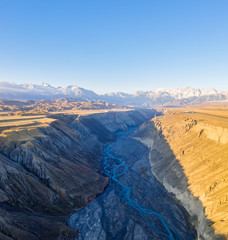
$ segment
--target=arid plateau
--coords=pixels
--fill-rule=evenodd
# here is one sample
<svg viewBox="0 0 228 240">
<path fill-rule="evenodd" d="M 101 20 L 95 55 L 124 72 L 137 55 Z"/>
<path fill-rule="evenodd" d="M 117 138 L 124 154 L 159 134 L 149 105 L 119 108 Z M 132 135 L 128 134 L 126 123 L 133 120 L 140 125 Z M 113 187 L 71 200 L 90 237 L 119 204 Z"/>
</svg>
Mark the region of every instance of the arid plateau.
<svg viewBox="0 0 228 240">
<path fill-rule="evenodd" d="M 1 102 L 0 123 L 0 209 L 1 213 L 0 224 L 0 239 L 73 239 L 88 236 L 84 239 L 134 239 L 167 239 L 228 239 L 228 105 L 224 103 L 216 103 L 151 109 L 137 109 L 123 108 L 101 103 L 88 106 L 87 102 L 77 103 L 77 107 L 70 101 L 70 108 L 56 100 L 50 103 L 35 104 L 36 107 L 24 109 L 18 102 Z M 91 211 L 94 215 L 98 210 L 105 212 L 90 222 L 90 227 L 94 225 L 99 231 L 82 230 L 87 226 L 83 219 Z M 110 172 L 110 163 L 104 167 L 105 154 L 112 157 L 117 156 L 121 164 L 117 164 L 114 172 Z M 117 208 L 122 209 L 121 215 L 111 211 Z M 104 148 L 108 143 L 111 147 L 104 152 Z M 111 225 L 106 225 L 105 221 L 113 221 Z M 145 215 L 146 211 L 151 216 L 150 220 Z M 129 192 L 130 195 L 123 195 L 122 191 Z M 121 137 L 123 133 L 129 131 L 128 135 Z M 126 225 L 117 225 L 121 221 Z M 122 172 L 117 174 L 122 165 Z M 112 216 L 116 214 L 116 220 Z"/>
</svg>

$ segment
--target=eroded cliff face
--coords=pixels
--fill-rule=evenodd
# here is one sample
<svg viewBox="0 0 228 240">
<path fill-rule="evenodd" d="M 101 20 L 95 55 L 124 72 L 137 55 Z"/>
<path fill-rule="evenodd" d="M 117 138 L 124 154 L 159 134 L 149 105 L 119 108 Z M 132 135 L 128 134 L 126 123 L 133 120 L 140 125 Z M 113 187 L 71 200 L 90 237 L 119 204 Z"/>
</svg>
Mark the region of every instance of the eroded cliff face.
<svg viewBox="0 0 228 240">
<path fill-rule="evenodd" d="M 228 131 L 227 120 L 225 117 L 213 116 L 193 112 L 175 111 L 164 116 L 155 118 L 148 122 L 142 125 L 136 137 L 147 146 L 150 151 L 149 155 L 152 172 L 168 191 L 174 193 L 176 197 L 188 211 L 192 217 L 191 221 L 196 227 L 199 239 L 228 239 L 228 148 Z"/>
<path fill-rule="evenodd" d="M 150 171 L 150 166 L 148 156 L 148 148 L 134 138 L 134 133 L 137 128 L 129 128 L 125 131 L 119 131 L 116 133 L 117 141 L 106 145 L 104 149 L 103 168 L 106 173 L 110 178 L 110 183 L 103 193 L 101 194 L 93 201 L 84 208 L 72 214 L 68 220 L 68 224 L 79 231 L 79 240 L 87 239 L 92 240 L 106 240 L 110 239 L 115 240 L 146 240 L 189 239 L 193 240 L 196 236 L 196 232 L 189 221 L 189 214 L 177 202 L 172 195 L 167 192 L 159 181 L 157 181 Z"/>
<path fill-rule="evenodd" d="M 87 115 L 89 116 L 63 115 L 53 115 L 49 116 L 54 120 L 48 126 L 31 130 L 26 129 L 11 132 L 9 131 L 0 138 L 0 207 L 1 214 L 0 223 L 0 233 L 1 239 L 74 239 L 78 233 L 65 225 L 65 221 L 68 214 L 87 205 L 91 200 L 95 199 L 96 195 L 102 192 L 109 182 L 108 178 L 104 177 L 101 167 L 102 150 L 104 145 L 110 142 L 115 141 L 115 137 L 112 132 L 126 128 L 127 125 L 132 126 L 138 126 L 153 116 L 154 111 L 130 111 L 126 112 L 121 112 Z"/>
</svg>

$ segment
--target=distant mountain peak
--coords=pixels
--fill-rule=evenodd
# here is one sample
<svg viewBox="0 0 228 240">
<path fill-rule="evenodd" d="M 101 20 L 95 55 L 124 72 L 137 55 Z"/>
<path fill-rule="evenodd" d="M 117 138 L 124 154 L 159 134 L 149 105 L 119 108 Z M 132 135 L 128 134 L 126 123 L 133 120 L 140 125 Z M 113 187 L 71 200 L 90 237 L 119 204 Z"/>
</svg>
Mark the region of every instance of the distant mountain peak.
<svg viewBox="0 0 228 240">
<path fill-rule="evenodd" d="M 159 105 L 178 104 L 180 105 L 188 103 L 199 103 L 209 101 L 223 101 L 228 99 L 228 92 L 224 91 L 220 91 L 213 88 L 194 88 L 186 86 L 179 88 L 161 88 L 149 91 L 137 91 L 133 93 L 116 92 L 99 95 L 92 91 L 79 87 L 75 85 L 70 85 L 66 87 L 53 87 L 48 83 L 44 82 L 41 84 L 34 84 L 30 83 L 26 84 L 19 84 L 4 82 L 0 82 L 0 99 L 23 100 L 37 100 L 44 99 L 67 98 L 71 98 L 83 100 L 101 101 L 105 101 L 111 103 L 125 105 L 145 107 L 150 107 Z"/>
<path fill-rule="evenodd" d="M 53 88 L 50 84 L 43 82 L 42 85 L 44 87 L 52 87 Z"/>
</svg>

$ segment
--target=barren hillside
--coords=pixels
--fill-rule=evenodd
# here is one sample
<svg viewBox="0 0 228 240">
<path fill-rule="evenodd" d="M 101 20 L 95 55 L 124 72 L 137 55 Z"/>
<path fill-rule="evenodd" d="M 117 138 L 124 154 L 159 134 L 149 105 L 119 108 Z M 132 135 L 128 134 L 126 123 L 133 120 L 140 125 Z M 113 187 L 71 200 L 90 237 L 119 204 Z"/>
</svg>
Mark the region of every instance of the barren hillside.
<svg viewBox="0 0 228 240">
<path fill-rule="evenodd" d="M 164 116 L 154 118 L 148 123 L 143 126 L 137 136 L 150 148 L 151 170 L 166 187 L 170 191 L 172 191 L 188 210 L 192 216 L 199 234 L 209 239 L 213 239 L 211 225 L 215 231 L 216 239 L 220 239 L 224 236 L 228 237 L 228 110 L 227 105 L 215 104 L 210 106 L 206 105 L 185 109 L 163 109 Z M 200 203 L 201 202 L 205 208 L 206 218 L 209 220 L 204 219 L 200 211 Z M 196 198 L 192 201 L 190 194 L 185 189 L 187 187 Z M 197 203 L 197 198 L 201 201 Z"/>
<path fill-rule="evenodd" d="M 106 110 L 99 111 L 88 111 L 80 112 L 82 115 L 70 112 L 70 114 L 20 114 L 3 112 L 0 117 L 0 211 L 1 215 L 0 220 L 0 239 L 37 239 L 60 239 L 75 239 L 77 232 L 66 225 L 66 220 L 72 211 L 80 209 L 84 207 L 95 198 L 97 194 L 101 193 L 108 184 L 109 180 L 104 174 L 101 167 L 102 151 L 104 145 L 117 139 L 112 132 L 126 129 L 128 125 L 136 126 L 141 124 L 152 116 L 153 112 L 139 112 L 135 111 L 117 112 L 106 112 Z"/>
</svg>

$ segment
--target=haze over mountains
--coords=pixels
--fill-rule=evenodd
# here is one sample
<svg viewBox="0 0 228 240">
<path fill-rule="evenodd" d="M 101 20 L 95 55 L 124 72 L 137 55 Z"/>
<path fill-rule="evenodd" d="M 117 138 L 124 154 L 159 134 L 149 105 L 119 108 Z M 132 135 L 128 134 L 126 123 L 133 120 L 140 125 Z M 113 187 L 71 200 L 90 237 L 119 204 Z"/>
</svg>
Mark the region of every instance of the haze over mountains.
<svg viewBox="0 0 228 240">
<path fill-rule="evenodd" d="M 211 101 L 228 101 L 228 91 L 217 90 L 213 88 L 204 89 L 198 88 L 199 89 L 188 87 L 167 89 L 163 88 L 158 89 L 149 91 L 138 91 L 134 93 L 125 93 L 121 92 L 109 93 L 100 95 L 90 90 L 71 85 L 66 87 L 54 87 L 47 83 L 37 84 L 18 84 L 6 82 L 0 82 L 0 99 L 23 100 L 21 101 L 30 100 L 50 99 L 61 98 L 74 98 L 82 100 L 91 101 L 104 101 L 115 104 L 123 105 L 127 105 L 143 107 L 148 107 L 160 105 L 178 105 L 199 103 Z"/>
</svg>

